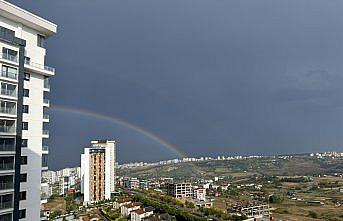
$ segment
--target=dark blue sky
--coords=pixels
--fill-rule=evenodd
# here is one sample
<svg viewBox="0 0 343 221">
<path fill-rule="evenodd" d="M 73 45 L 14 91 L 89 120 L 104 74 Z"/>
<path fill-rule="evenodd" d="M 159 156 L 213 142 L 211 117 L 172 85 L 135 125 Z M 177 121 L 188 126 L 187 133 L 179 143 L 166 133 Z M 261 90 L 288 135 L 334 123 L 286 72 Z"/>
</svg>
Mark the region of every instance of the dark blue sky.
<svg viewBox="0 0 343 221">
<path fill-rule="evenodd" d="M 115 117 L 144 128 L 174 145 L 184 153 L 193 156 L 226 154 L 266 154 L 334 150 L 343 151 L 343 86 L 343 24 L 343 1 L 291 0 L 286 1 L 264 0 L 238 1 L 180 0 L 167 1 L 155 0 L 106 1 L 68 0 L 48 1 L 44 0 L 26 1 L 13 1 L 12 2 L 58 24 L 58 34 L 48 40 L 47 64 L 57 68 L 57 74 L 52 80 L 52 90 L 50 97 L 53 104 L 82 109 Z M 94 138 L 112 138 L 118 140 L 118 162 L 170 159 L 174 155 L 163 146 L 136 131 L 108 121 L 74 113 L 51 110 L 50 168 L 79 165 L 81 148 Z"/>
</svg>

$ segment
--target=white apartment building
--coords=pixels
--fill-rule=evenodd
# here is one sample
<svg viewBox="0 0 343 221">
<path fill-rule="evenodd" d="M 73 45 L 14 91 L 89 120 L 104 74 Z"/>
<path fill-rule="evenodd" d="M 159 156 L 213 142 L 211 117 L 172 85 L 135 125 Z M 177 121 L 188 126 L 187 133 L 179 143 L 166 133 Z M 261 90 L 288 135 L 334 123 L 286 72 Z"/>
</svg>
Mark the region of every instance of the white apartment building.
<svg viewBox="0 0 343 221">
<path fill-rule="evenodd" d="M 101 200 L 110 199 L 111 193 L 115 193 L 115 176 L 116 146 L 115 141 L 103 140 L 99 140 L 95 141 L 91 141 L 91 146 L 84 148 L 84 152 L 81 156 L 81 191 L 84 195 L 84 203 L 93 202 Z"/>
<path fill-rule="evenodd" d="M 50 22 L 3 0 L 0 0 L 0 88 L 0 206 L 0 221 L 15 220 L 24 220 L 33 221 L 40 220 L 40 203 L 41 173 L 42 169 L 47 169 L 47 159 L 48 149 L 45 145 L 44 139 L 50 137 L 45 125 L 49 122 L 49 117 L 44 113 L 44 109 L 49 107 L 49 102 L 44 95 L 51 90 L 47 80 L 56 73 L 54 69 L 45 65 L 45 39 L 56 33 L 57 26 Z"/>
</svg>

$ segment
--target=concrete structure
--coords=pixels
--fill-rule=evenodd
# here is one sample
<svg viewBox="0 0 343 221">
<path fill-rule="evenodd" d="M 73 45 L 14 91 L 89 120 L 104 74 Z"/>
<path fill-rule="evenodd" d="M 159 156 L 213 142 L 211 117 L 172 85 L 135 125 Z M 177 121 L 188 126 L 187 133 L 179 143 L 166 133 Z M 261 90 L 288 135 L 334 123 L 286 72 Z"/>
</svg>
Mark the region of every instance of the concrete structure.
<svg viewBox="0 0 343 221">
<path fill-rule="evenodd" d="M 132 212 L 141 208 L 142 203 L 138 202 L 134 202 L 136 203 L 132 203 L 124 205 L 121 208 L 121 215 L 123 216 L 127 216 L 131 214 L 131 212 Z"/>
<path fill-rule="evenodd" d="M 116 148 L 115 141 L 101 140 L 96 141 L 91 141 L 91 146 L 84 149 L 84 154 L 81 155 L 81 191 L 84 195 L 84 203 L 93 202 L 101 200 L 110 199 L 111 193 L 115 193 L 115 174 Z"/>
<path fill-rule="evenodd" d="M 205 188 L 197 187 L 199 188 L 194 188 L 193 191 L 193 198 L 194 198 L 201 201 L 206 201 L 206 190 Z"/>
<path fill-rule="evenodd" d="M 47 169 L 48 151 L 45 140 L 49 135 L 46 125 L 49 121 L 49 116 L 44 113 L 44 108 L 49 107 L 49 100 L 45 98 L 45 93 L 50 91 L 48 79 L 55 74 L 55 69 L 45 65 L 45 39 L 56 33 L 57 26 L 50 22 L 3 0 L 0 0 L 0 83 L 1 87 L 0 94 L 0 214 L 0 220 L 40 220 L 40 202 L 41 173 L 42 169 Z"/>
<path fill-rule="evenodd" d="M 153 213 L 154 208 L 152 207 L 147 207 L 147 208 L 135 210 L 131 212 L 131 221 L 141 221 L 145 219 L 145 218 L 150 216 L 154 214 Z"/>
<path fill-rule="evenodd" d="M 76 167 L 74 168 L 65 168 L 61 170 L 57 171 L 43 171 L 42 174 L 42 182 L 43 182 L 49 185 L 52 191 L 52 194 L 62 195 L 67 194 L 70 189 L 73 189 L 80 190 L 80 172 L 81 168 L 80 167 Z M 46 192 L 42 190 L 41 192 L 42 196 L 46 196 Z M 46 187 L 46 184 L 42 186 Z M 46 201 L 42 201 L 43 204 Z"/>
<path fill-rule="evenodd" d="M 167 195 L 171 196 L 175 198 L 192 198 L 193 193 L 192 192 L 192 187 L 191 183 L 181 182 L 183 183 L 169 182 L 167 183 L 166 184 L 166 189 Z"/>
<path fill-rule="evenodd" d="M 125 178 L 121 181 L 123 182 L 123 186 L 130 189 L 136 189 L 140 188 L 140 180 L 139 180 L 136 178 Z"/>
</svg>

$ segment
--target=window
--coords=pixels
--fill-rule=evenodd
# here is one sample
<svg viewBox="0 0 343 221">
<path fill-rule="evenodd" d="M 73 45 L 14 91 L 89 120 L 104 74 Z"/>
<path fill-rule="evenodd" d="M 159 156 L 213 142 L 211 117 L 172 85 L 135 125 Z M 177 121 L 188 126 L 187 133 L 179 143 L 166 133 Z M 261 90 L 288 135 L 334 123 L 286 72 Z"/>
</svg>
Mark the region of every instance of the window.
<svg viewBox="0 0 343 221">
<path fill-rule="evenodd" d="M 17 69 L 15 68 L 3 65 L 2 68 L 1 76 L 8 78 L 15 79 L 17 79 Z"/>
<path fill-rule="evenodd" d="M 21 156 L 21 165 L 27 165 L 27 156 Z"/>
<path fill-rule="evenodd" d="M 30 79 L 30 74 L 28 73 L 24 73 L 24 80 L 29 81 Z"/>
<path fill-rule="evenodd" d="M 27 105 L 23 105 L 23 113 L 29 113 L 29 106 Z"/>
<path fill-rule="evenodd" d="M 20 182 L 27 182 L 27 174 L 20 174 Z"/>
<path fill-rule="evenodd" d="M 37 46 L 44 48 L 45 48 L 45 37 L 42 35 L 38 34 L 37 37 Z"/>
<path fill-rule="evenodd" d="M 28 122 L 22 122 L 22 130 L 28 130 Z"/>
<path fill-rule="evenodd" d="M 30 63 L 30 57 L 28 57 L 24 56 L 24 63 L 29 65 Z"/>
<path fill-rule="evenodd" d="M 26 200 L 26 191 L 22 191 L 24 192 L 20 192 L 20 200 Z"/>
<path fill-rule="evenodd" d="M 22 143 L 21 147 L 24 148 L 28 147 L 28 139 L 22 139 Z"/>
<path fill-rule="evenodd" d="M 29 97 L 29 89 L 24 89 L 24 93 L 23 96 L 25 97 Z"/>
<path fill-rule="evenodd" d="M 42 154 L 42 167 L 48 167 L 48 154 Z"/>
<path fill-rule="evenodd" d="M 23 210 L 19 210 L 19 219 L 27 218 L 26 217 L 26 209 L 21 209 Z"/>
<path fill-rule="evenodd" d="M 13 50 L 3 47 L 2 51 L 3 55 L 2 56 L 3 58 L 14 62 L 18 62 L 18 60 L 17 56 L 18 52 L 14 50 Z"/>
</svg>

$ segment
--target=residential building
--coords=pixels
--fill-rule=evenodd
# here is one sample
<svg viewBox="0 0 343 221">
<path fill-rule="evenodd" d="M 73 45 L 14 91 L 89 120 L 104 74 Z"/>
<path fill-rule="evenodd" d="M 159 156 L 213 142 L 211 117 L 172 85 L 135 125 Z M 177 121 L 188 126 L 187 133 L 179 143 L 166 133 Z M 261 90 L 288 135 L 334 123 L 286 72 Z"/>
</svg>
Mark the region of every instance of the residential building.
<svg viewBox="0 0 343 221">
<path fill-rule="evenodd" d="M 139 183 L 139 188 L 141 189 L 148 190 L 149 188 L 149 181 L 145 180 L 141 180 Z"/>
<path fill-rule="evenodd" d="M 134 202 L 134 203 L 127 204 L 122 206 L 121 209 L 121 215 L 123 216 L 127 216 L 131 214 L 131 212 L 132 212 L 141 208 L 142 203 L 138 202 Z"/>
<path fill-rule="evenodd" d="M 46 39 L 56 33 L 57 25 L 20 8 L 4 0 L 0 0 L 0 84 L 1 88 L 0 93 L 0 205 L 0 220 L 40 220 L 40 200 L 41 175 L 42 169 L 47 169 L 48 157 L 48 149 L 46 145 L 46 140 L 49 136 L 49 132 L 46 127 L 49 121 L 49 117 L 45 112 L 45 108 L 49 107 L 49 101 L 45 95 L 50 91 L 49 80 L 55 73 L 55 69 L 45 65 L 45 57 L 46 53 L 45 44 Z"/>
<path fill-rule="evenodd" d="M 76 167 L 74 168 L 65 168 L 61 170 L 57 171 L 43 171 L 42 174 L 42 182 L 45 183 L 49 184 L 51 191 L 52 189 L 52 194 L 62 195 L 67 194 L 69 190 L 80 190 L 80 167 Z M 42 196 L 46 195 L 44 191 L 42 190 L 41 192 Z M 46 187 L 46 184 L 42 186 Z M 46 201 L 42 201 L 43 204 Z"/>
<path fill-rule="evenodd" d="M 136 189 L 140 188 L 140 180 L 139 180 L 136 178 L 124 178 L 122 182 L 123 182 L 123 186 L 130 189 Z"/>
<path fill-rule="evenodd" d="M 90 147 L 84 148 L 84 152 L 81 156 L 81 191 L 84 195 L 84 203 L 93 202 L 101 200 L 110 199 L 111 193 L 115 193 L 115 176 L 116 146 L 115 141 L 103 140 L 98 140 L 92 141 Z"/>
<path fill-rule="evenodd" d="M 170 182 L 166 183 L 166 189 L 167 195 L 171 196 L 175 198 L 191 198 L 193 194 L 192 191 L 192 187 L 191 183 L 183 182 L 179 183 L 175 182 Z"/>
<path fill-rule="evenodd" d="M 198 188 L 194 188 L 193 191 L 193 198 L 194 198 L 201 201 L 206 201 L 206 190 L 205 188 L 197 187 Z"/>
<path fill-rule="evenodd" d="M 150 216 L 153 215 L 154 208 L 152 207 L 147 207 L 143 209 L 138 209 L 131 212 L 131 221 L 141 221 Z"/>
</svg>

